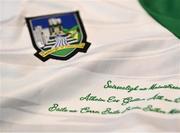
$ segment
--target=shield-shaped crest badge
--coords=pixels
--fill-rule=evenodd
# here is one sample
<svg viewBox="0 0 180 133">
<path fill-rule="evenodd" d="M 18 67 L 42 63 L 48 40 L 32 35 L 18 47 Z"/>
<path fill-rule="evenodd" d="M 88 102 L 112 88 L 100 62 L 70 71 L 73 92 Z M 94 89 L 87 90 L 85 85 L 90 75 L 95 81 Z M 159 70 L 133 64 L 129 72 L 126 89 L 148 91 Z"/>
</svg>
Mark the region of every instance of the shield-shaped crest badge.
<svg viewBox="0 0 180 133">
<path fill-rule="evenodd" d="M 90 43 L 86 41 L 87 37 L 85 30 L 78 11 L 74 12 L 56 14 L 27 18 L 26 19 L 26 20 L 30 34 L 34 48 L 38 51 L 34 54 L 36 56 L 43 61 L 45 61 L 51 58 L 54 59 L 67 60 L 74 56 L 76 53 L 81 52 L 86 52 L 90 45 Z"/>
</svg>

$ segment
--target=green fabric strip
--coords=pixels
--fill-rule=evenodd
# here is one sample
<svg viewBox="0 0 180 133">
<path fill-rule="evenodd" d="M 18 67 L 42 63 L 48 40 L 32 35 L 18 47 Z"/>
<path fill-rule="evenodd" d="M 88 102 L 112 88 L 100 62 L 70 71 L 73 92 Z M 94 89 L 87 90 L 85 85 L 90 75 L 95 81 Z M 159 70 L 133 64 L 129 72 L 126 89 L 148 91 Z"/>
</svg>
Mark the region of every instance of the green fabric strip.
<svg viewBox="0 0 180 133">
<path fill-rule="evenodd" d="M 165 27 L 170 31 L 176 36 L 179 38 L 180 38 L 180 0 L 139 0 L 140 3 L 147 12 L 157 21 L 162 25 Z"/>
</svg>

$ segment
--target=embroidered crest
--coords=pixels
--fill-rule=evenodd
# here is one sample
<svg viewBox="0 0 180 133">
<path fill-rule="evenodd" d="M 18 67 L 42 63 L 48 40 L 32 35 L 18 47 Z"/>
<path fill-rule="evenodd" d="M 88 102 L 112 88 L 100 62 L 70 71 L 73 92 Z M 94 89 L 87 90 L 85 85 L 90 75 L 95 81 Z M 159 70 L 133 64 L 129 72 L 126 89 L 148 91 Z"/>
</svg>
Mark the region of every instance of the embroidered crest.
<svg viewBox="0 0 180 133">
<path fill-rule="evenodd" d="M 45 61 L 51 58 L 54 59 L 66 60 L 74 56 L 76 53 L 81 52 L 86 52 L 90 45 L 90 43 L 86 41 L 87 36 L 86 35 L 84 27 L 80 17 L 79 12 L 74 12 L 57 14 L 42 16 L 34 17 L 30 18 L 26 18 L 26 20 L 30 33 L 34 48 L 38 51 L 35 53 L 35 57 L 36 56 L 43 61 Z"/>
</svg>

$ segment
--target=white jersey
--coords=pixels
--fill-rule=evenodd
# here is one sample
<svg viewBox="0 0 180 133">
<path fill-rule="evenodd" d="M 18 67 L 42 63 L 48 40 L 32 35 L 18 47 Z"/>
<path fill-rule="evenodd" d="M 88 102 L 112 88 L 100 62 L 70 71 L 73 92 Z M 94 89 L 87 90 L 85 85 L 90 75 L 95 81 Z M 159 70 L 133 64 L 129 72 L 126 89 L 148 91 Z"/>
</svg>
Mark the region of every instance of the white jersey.
<svg viewBox="0 0 180 133">
<path fill-rule="evenodd" d="M 42 132 L 46 131 L 51 132 L 134 132 L 134 131 L 143 132 L 176 132 L 180 131 L 180 74 L 180 43 L 179 39 L 149 16 L 141 6 L 137 0 L 108 0 L 104 1 L 90 0 L 31 0 L 1 0 L 0 5 L 2 10 L 0 21 L 0 64 L 1 81 L 0 92 L 0 129 L 3 131 L 14 131 Z M 60 14 L 78 11 L 85 30 L 89 46 L 86 52 L 78 52 L 70 58 L 66 60 L 58 60 L 51 58 L 45 61 L 43 61 L 34 55 L 38 50 L 33 46 L 32 37 L 38 40 L 38 35 L 31 36 L 26 22 L 25 18 L 30 18 L 54 14 Z M 74 44 L 78 42 L 77 37 L 69 38 L 70 33 L 64 34 L 55 27 L 54 31 L 48 31 L 47 26 L 43 33 L 47 32 L 48 40 L 45 40 L 47 47 L 54 48 L 59 48 L 61 44 L 66 45 L 70 41 Z M 64 20 L 57 19 L 55 20 L 50 20 L 49 23 L 60 24 Z M 79 48 L 85 46 L 84 41 Z M 42 37 L 38 42 L 43 42 Z M 39 47 L 43 43 L 39 43 Z"/>
</svg>

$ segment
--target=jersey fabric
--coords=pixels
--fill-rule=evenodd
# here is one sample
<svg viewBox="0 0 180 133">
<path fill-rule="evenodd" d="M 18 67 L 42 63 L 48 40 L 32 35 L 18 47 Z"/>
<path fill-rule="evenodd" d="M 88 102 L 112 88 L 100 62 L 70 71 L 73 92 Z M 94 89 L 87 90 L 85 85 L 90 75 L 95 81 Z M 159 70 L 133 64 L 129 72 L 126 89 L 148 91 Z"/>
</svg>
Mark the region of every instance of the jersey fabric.
<svg viewBox="0 0 180 133">
<path fill-rule="evenodd" d="M 142 5 L 150 15 L 151 15 L 160 23 L 172 32 L 179 38 L 180 38 L 180 24 L 179 26 L 180 20 L 180 12 L 178 11 L 180 7 L 180 2 L 179 0 L 175 0 L 172 2 L 168 0 L 150 0 L 152 1 L 146 0 L 139 0 Z"/>
<path fill-rule="evenodd" d="M 180 132 L 180 103 L 180 58 L 179 23 L 179 16 L 171 16 L 175 11 L 170 11 L 166 15 L 168 7 L 157 10 L 155 9 L 161 5 L 155 5 L 155 0 L 151 2 L 147 0 L 108 0 L 51 0 L 1 0 L 0 37 L 0 71 L 1 75 L 0 80 L 0 131 L 4 132 L 8 131 L 17 132 L 147 132 Z M 26 22 L 24 18 L 60 13 L 72 12 L 73 11 L 79 11 L 87 36 L 87 39 L 91 44 L 86 53 L 78 53 L 67 61 L 50 59 L 44 62 L 33 55 L 36 51 L 33 46 Z M 170 9 L 178 9 L 179 6 L 169 3 L 172 7 L 177 6 L 177 8 L 170 7 Z M 178 0 L 173 0 L 178 3 Z"/>
</svg>

